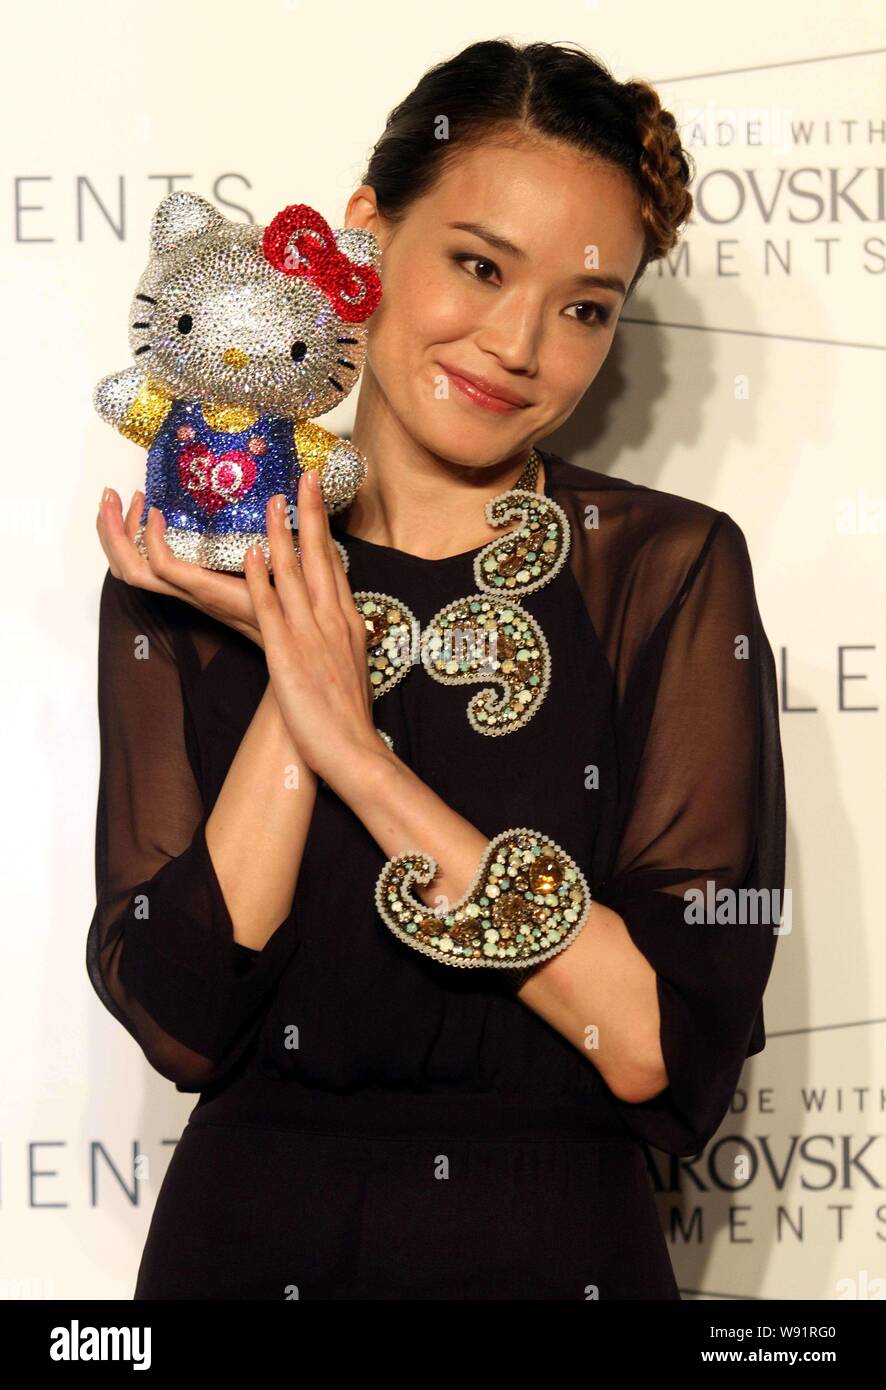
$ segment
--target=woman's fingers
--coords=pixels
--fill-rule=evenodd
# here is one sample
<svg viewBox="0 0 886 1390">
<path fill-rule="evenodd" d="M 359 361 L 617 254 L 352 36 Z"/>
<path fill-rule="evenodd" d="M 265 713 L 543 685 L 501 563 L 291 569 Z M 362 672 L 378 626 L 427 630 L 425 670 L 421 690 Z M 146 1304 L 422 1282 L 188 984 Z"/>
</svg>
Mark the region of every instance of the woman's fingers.
<svg viewBox="0 0 886 1390">
<path fill-rule="evenodd" d="M 316 635 L 317 625 L 303 567 L 296 553 L 287 513 L 285 495 L 277 494 L 269 500 L 266 510 L 266 525 L 276 594 L 282 613 L 294 631 L 304 636 L 312 633 Z M 299 541 L 304 556 L 304 541 L 300 530 Z"/>
<path fill-rule="evenodd" d="M 299 537 L 301 548 L 301 563 L 313 605 L 315 618 L 319 628 L 339 652 L 347 644 L 353 648 L 355 629 L 350 618 L 357 612 L 342 569 L 341 577 L 347 596 L 347 604 L 335 573 L 342 568 L 332 538 L 318 473 L 311 471 L 301 477 L 299 488 Z M 365 665 L 365 624 L 363 650 L 359 660 L 360 669 Z"/>
<path fill-rule="evenodd" d="M 242 601 L 246 597 L 243 587 L 235 577 L 177 557 L 165 541 L 166 522 L 160 510 L 151 506 L 145 525 L 143 539 L 152 571 L 181 597 L 208 612 L 217 600 L 222 610 L 249 611 Z"/>
<path fill-rule="evenodd" d="M 181 559 L 173 554 L 165 540 L 166 521 L 158 507 L 152 506 L 149 510 L 142 538 L 152 570 L 161 579 L 183 592 L 193 591 L 195 578 L 194 571 L 205 573 L 201 568 Z"/>
<path fill-rule="evenodd" d="M 223 574 L 176 556 L 165 541 L 166 521 L 160 509 L 152 506 L 145 523 L 142 540 L 147 552 L 149 569 L 158 583 L 165 586 L 163 590 L 212 615 L 214 597 L 222 600 L 221 611 L 226 612 L 233 608 L 237 613 L 243 609 L 242 600 L 238 605 L 238 595 L 243 598 L 242 588 L 232 576 Z"/>
<path fill-rule="evenodd" d="M 144 539 L 153 572 L 179 597 L 201 611 L 226 623 L 253 639 L 256 632 L 256 619 L 247 587 L 238 576 L 209 568 L 181 559 L 174 554 L 164 540 L 165 521 L 158 508 L 151 508 L 145 528 Z"/>
<path fill-rule="evenodd" d="M 113 575 L 133 585 L 178 598 L 209 614 L 234 623 L 249 636 L 255 631 L 255 621 L 247 590 L 239 579 L 178 559 L 164 541 L 165 521 L 158 509 L 151 508 L 143 537 L 148 556 L 144 556 L 135 544 L 144 498 L 140 490 L 134 493 L 124 518 L 119 497 L 112 489 L 109 496 L 100 508 L 97 520 L 97 529 Z"/>
<path fill-rule="evenodd" d="M 96 519 L 96 526 L 100 543 L 108 560 L 114 578 L 122 578 L 119 566 L 121 556 L 117 554 L 116 536 L 120 533 L 116 521 L 117 512 L 121 507 L 120 499 L 113 489 L 106 489 L 101 498 Z"/>
<path fill-rule="evenodd" d="M 346 575 L 339 550 L 333 539 L 318 477 L 314 473 L 303 476 L 299 492 L 299 500 L 305 499 L 305 507 L 300 509 L 300 539 L 305 536 L 302 546 L 302 563 L 305 568 L 309 567 L 312 550 L 316 555 L 322 548 L 325 563 L 321 570 L 319 564 L 314 571 L 321 573 L 324 596 L 328 594 L 325 602 L 317 605 L 320 610 L 319 623 L 324 632 L 336 632 L 340 641 L 349 641 L 357 668 L 366 675 L 368 689 L 368 670 L 366 662 L 367 629 L 364 620 L 357 610 L 349 582 Z M 308 477 L 317 479 L 316 487 L 306 482 Z"/>
<path fill-rule="evenodd" d="M 144 501 L 144 493 L 137 489 L 133 494 L 124 521 L 124 529 L 129 539 L 134 543 L 140 522 Z"/>
<path fill-rule="evenodd" d="M 359 667 L 366 670 L 367 689 L 369 687 L 367 656 L 367 640 L 368 634 L 365 621 L 357 609 L 339 552 L 333 540 L 330 532 L 328 532 L 328 545 L 333 575 L 340 609 L 347 625 L 355 661 Z"/>
<path fill-rule="evenodd" d="M 275 654 L 286 650 L 286 645 L 292 638 L 292 632 L 283 610 L 278 592 L 279 577 L 275 566 L 274 575 L 276 588 L 271 586 L 267 563 L 260 548 L 253 546 L 248 550 L 244 559 L 244 574 L 247 588 L 254 612 L 260 628 L 265 651 Z M 270 534 L 272 523 L 270 514 L 273 509 L 270 501 L 267 508 L 269 537 L 273 551 L 273 541 Z"/>
<path fill-rule="evenodd" d="M 150 564 L 139 551 L 133 542 L 134 530 L 130 536 L 131 517 L 136 508 L 136 498 L 133 497 L 124 522 L 121 499 L 114 489 L 108 489 L 108 495 L 100 505 L 96 524 L 101 543 L 109 562 L 109 566 L 114 577 L 139 587 L 178 596 L 178 591 L 154 573 Z"/>
<path fill-rule="evenodd" d="M 365 635 L 365 625 L 357 610 L 349 583 L 342 563 L 340 554 L 330 533 L 327 531 L 327 547 L 334 584 L 338 601 L 344 615 L 355 632 L 362 629 Z"/>
<path fill-rule="evenodd" d="M 104 514 L 105 501 L 104 496 L 100 503 L 96 518 L 96 527 L 99 540 L 108 562 L 112 574 L 117 580 L 121 578 L 117 560 L 112 550 Z"/>
<path fill-rule="evenodd" d="M 328 540 L 330 536 L 327 513 L 323 502 L 319 476 L 315 470 L 309 470 L 299 478 L 298 497 L 298 531 L 301 554 L 301 566 L 315 611 L 323 616 L 330 611 L 336 603 L 337 592 L 329 554 Z"/>
<path fill-rule="evenodd" d="M 299 559 L 294 550 L 292 534 L 285 519 L 285 498 L 279 494 L 270 500 L 267 510 L 267 528 L 276 596 L 282 616 L 298 644 L 299 660 L 310 661 L 312 649 L 318 655 L 321 645 L 334 663 L 353 665 L 368 689 L 365 623 L 358 613 L 338 552 L 332 539 L 321 491 L 305 481 L 310 475 L 302 475 L 299 495 Z M 253 580 L 254 585 L 263 584 L 265 580 L 259 569 Z M 266 641 L 274 639 L 263 629 Z"/>
</svg>

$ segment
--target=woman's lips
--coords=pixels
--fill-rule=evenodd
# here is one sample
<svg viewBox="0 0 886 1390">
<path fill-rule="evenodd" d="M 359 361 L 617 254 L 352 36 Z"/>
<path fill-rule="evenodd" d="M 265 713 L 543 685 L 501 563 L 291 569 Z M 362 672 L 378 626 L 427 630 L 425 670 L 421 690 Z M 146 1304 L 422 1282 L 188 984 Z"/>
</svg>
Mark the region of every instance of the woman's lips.
<svg viewBox="0 0 886 1390">
<path fill-rule="evenodd" d="M 456 388 L 469 399 L 479 406 L 494 413 L 512 413 L 526 407 L 507 402 L 499 397 L 491 396 L 473 383 L 448 369 L 446 374 Z"/>
</svg>

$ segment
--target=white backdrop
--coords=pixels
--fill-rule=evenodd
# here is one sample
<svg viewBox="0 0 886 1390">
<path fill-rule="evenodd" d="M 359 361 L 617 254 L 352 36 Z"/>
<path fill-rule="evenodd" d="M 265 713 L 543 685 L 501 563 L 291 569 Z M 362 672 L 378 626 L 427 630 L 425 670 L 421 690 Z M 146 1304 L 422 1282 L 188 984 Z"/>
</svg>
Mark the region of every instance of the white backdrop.
<svg viewBox="0 0 886 1390">
<path fill-rule="evenodd" d="M 883 746 L 884 495 L 882 434 L 886 185 L 886 26 L 881 8 L 853 0 L 838 7 L 750 0 L 734 13 L 689 0 L 668 7 L 547 1 L 541 21 L 519 0 L 425 6 L 277 0 L 69 4 L 10 2 L 2 56 L 3 380 L 8 420 L 2 504 L 8 660 L 3 724 L 5 947 L 3 960 L 0 1296 L 129 1298 L 156 1191 L 195 1097 L 176 1094 L 100 1004 L 84 973 L 85 938 L 94 903 L 93 842 L 97 779 L 96 648 L 99 587 L 106 568 L 93 523 L 104 484 L 127 496 L 144 481 L 144 453 L 102 424 L 90 406 L 96 380 L 129 364 L 126 327 L 129 298 L 146 261 L 151 213 L 169 187 L 188 187 L 215 201 L 226 215 L 264 223 L 287 202 L 308 201 L 336 225 L 388 112 L 427 67 L 481 37 L 584 43 L 622 79 L 641 76 L 657 84 L 698 164 L 697 206 L 681 253 L 648 277 L 623 319 L 607 364 L 577 413 L 548 443 L 577 462 L 726 509 L 748 536 L 762 616 L 778 662 L 788 797 L 788 874 L 794 930 L 780 939 L 766 1000 L 767 1050 L 746 1065 L 735 1109 L 702 1160 L 674 1175 L 662 1155 L 660 1207 L 684 1297 L 865 1298 L 886 1296 L 886 992 L 881 879 L 886 758 Z M 127 1194 L 135 1149 L 150 1161 L 138 1206 Z M 733 1159 L 740 1144 L 752 1155 L 750 1179 L 735 1190 Z M 327 422 L 347 432 L 356 396 Z"/>
</svg>

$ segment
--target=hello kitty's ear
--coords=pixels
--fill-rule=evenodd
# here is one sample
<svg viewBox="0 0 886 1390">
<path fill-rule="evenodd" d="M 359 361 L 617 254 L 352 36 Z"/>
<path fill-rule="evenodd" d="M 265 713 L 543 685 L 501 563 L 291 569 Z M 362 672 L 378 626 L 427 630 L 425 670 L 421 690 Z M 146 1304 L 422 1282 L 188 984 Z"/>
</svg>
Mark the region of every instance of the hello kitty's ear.
<svg viewBox="0 0 886 1390">
<path fill-rule="evenodd" d="M 206 200 L 197 194 L 184 190 L 177 190 L 165 197 L 156 209 L 152 220 L 150 236 L 152 254 L 161 254 L 172 249 L 181 243 L 200 236 L 224 223 L 226 219 Z"/>
<path fill-rule="evenodd" d="M 337 230 L 334 234 L 337 247 L 344 255 L 357 264 L 369 266 L 378 270 L 381 263 L 381 247 L 373 233 L 364 228 L 346 228 Z"/>
</svg>

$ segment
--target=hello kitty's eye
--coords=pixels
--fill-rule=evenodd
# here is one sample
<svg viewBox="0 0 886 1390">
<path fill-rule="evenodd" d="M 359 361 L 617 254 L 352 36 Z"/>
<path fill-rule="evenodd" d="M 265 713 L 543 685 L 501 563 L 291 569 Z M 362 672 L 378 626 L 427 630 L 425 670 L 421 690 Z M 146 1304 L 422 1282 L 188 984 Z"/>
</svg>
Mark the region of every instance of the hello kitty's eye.
<svg viewBox="0 0 886 1390">
<path fill-rule="evenodd" d="M 193 320 L 190 314 L 185 313 L 179 317 L 177 324 L 178 331 L 185 334 L 189 333 L 193 326 Z"/>
<path fill-rule="evenodd" d="M 306 354 L 307 350 L 306 344 L 300 340 L 296 340 L 291 347 L 291 354 L 292 360 L 296 363 L 300 363 Z"/>
</svg>

